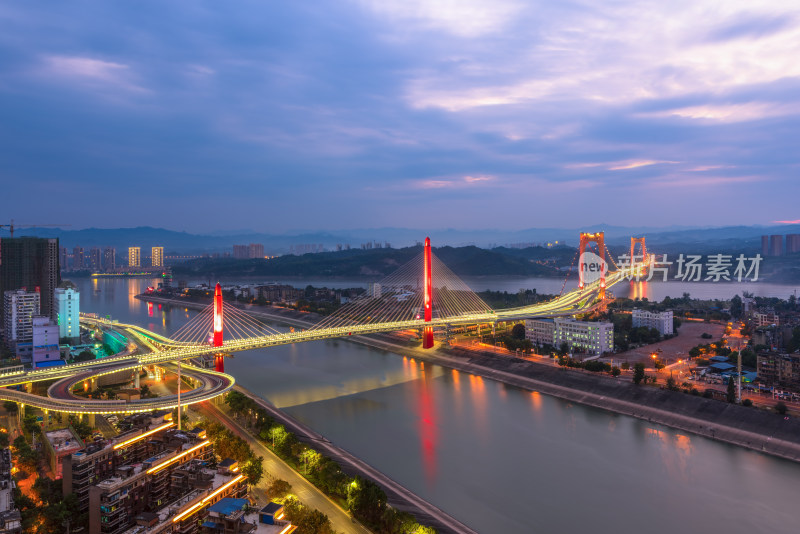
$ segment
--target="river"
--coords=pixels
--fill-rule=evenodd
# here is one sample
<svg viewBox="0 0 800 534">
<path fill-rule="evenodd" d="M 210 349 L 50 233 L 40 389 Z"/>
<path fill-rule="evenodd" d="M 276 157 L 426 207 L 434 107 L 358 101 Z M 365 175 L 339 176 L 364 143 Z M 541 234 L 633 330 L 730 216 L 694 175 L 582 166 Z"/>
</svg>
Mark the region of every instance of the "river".
<svg viewBox="0 0 800 534">
<path fill-rule="evenodd" d="M 697 532 L 797 532 L 798 513 L 794 508 L 800 465 L 637 420 L 574 404 L 353 343 L 332 340 L 243 352 L 226 361 L 226 369 L 242 384 L 481 533 L 581 532 L 608 533 L 643 531 L 652 533 Z M 146 279 L 77 279 L 83 311 L 96 312 L 167 334 L 179 329 L 195 312 L 181 308 L 149 305 L 133 297 L 154 281 Z M 472 287 L 515 291 L 527 283 L 519 279 Z M 761 294 L 786 296 L 793 288 L 778 285 Z M 324 285 L 314 280 L 294 284 Z M 540 292 L 555 292 L 534 284 Z"/>
</svg>

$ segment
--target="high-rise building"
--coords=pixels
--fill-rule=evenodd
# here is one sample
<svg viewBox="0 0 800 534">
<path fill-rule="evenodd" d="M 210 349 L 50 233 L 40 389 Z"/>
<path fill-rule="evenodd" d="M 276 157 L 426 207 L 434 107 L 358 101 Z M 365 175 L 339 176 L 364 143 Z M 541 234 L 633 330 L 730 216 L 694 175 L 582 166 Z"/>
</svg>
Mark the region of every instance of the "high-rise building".
<svg viewBox="0 0 800 534">
<path fill-rule="evenodd" d="M 164 267 L 163 247 L 152 247 L 151 256 L 151 267 Z"/>
<path fill-rule="evenodd" d="M 22 289 L 5 292 L 3 304 L 4 320 L 4 342 L 8 348 L 15 349 L 18 343 L 31 342 L 33 337 L 33 317 L 40 315 L 40 294 L 36 292 L 29 292 Z"/>
<path fill-rule="evenodd" d="M 88 261 L 87 267 L 93 272 L 98 272 L 102 270 L 102 250 L 98 247 L 92 247 L 89 252 Z"/>
<path fill-rule="evenodd" d="M 112 271 L 116 268 L 116 249 L 112 247 L 105 247 L 103 250 L 103 262 L 102 266 L 103 270 L 107 272 Z"/>
<path fill-rule="evenodd" d="M 769 236 L 767 235 L 762 235 L 761 238 L 761 252 L 762 256 L 767 257 L 770 253 L 769 240 Z"/>
<path fill-rule="evenodd" d="M 80 301 L 79 303 L 80 294 L 75 288 L 57 288 L 55 291 L 55 296 L 57 312 L 57 317 L 56 321 L 59 328 L 59 336 L 71 343 L 80 338 L 79 321 Z"/>
<path fill-rule="evenodd" d="M 43 316 L 35 316 L 32 322 L 32 356 L 31 361 L 33 368 L 48 366 L 54 363 L 62 363 L 58 344 L 59 342 L 59 327 L 50 320 L 50 318 Z"/>
<path fill-rule="evenodd" d="M 774 256 L 781 256 L 783 253 L 783 235 L 771 235 L 769 243 L 769 255 Z"/>
<path fill-rule="evenodd" d="M 236 259 L 247 259 L 249 256 L 249 247 L 246 245 L 233 245 L 233 257 Z"/>
<path fill-rule="evenodd" d="M 51 318 L 55 318 L 54 292 L 61 282 L 59 262 L 59 244 L 58 239 L 28 237 L 20 238 L 3 238 L 0 242 L 0 295 L 7 291 L 25 288 L 29 291 L 38 291 L 40 295 L 40 313 Z"/>
<path fill-rule="evenodd" d="M 59 247 L 59 258 L 60 268 L 65 271 L 69 271 L 69 253 L 67 247 Z"/>
<path fill-rule="evenodd" d="M 140 247 L 129 247 L 128 252 L 128 267 L 141 267 L 141 251 Z"/>
<path fill-rule="evenodd" d="M 252 259 L 255 258 L 264 258 L 264 248 L 263 244 L 259 244 L 251 243 L 248 249 L 248 257 Z"/>
<path fill-rule="evenodd" d="M 787 234 L 786 237 L 786 253 L 791 254 L 800 252 L 800 234 Z"/>
<path fill-rule="evenodd" d="M 85 266 L 84 249 L 81 247 L 74 247 L 72 256 L 73 264 L 73 270 L 82 270 L 87 267 Z"/>
</svg>

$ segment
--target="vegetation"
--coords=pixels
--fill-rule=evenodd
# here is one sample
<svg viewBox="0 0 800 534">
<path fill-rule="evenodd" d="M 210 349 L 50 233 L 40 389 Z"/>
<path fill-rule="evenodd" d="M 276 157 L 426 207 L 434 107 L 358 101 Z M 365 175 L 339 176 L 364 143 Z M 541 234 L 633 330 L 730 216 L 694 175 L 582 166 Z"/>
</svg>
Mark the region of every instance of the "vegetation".
<svg viewBox="0 0 800 534">
<path fill-rule="evenodd" d="M 634 383 L 638 385 L 644 380 L 645 376 L 645 365 L 642 363 L 634 363 L 634 371 L 632 379 Z"/>
<path fill-rule="evenodd" d="M 418 524 L 411 515 L 394 510 L 386 505 L 386 495 L 378 485 L 371 481 L 359 477 L 351 478 L 344 473 L 338 463 L 306 445 L 299 442 L 295 436 L 275 420 L 253 400 L 238 392 L 231 392 L 224 398 L 233 415 L 242 420 L 262 442 L 319 488 L 333 498 L 347 505 L 353 516 L 366 524 L 376 532 L 390 534 L 434 534 L 434 530 Z M 323 514 L 302 505 L 291 493 L 291 486 L 283 480 L 276 480 L 270 485 L 269 494 L 278 499 L 283 498 L 287 516 L 305 533 L 327 534 L 332 532 L 329 519 Z M 236 441 L 242 441 L 218 423 L 208 422 L 204 424 L 210 438 L 222 447 L 220 455 L 238 459 L 251 453 L 246 441 L 243 446 Z"/>
<path fill-rule="evenodd" d="M 344 276 L 348 277 L 361 276 L 379 277 L 388 275 L 420 253 L 421 246 L 398 249 L 387 248 L 363 250 L 358 249 L 302 255 L 286 255 L 269 259 L 255 259 L 243 260 L 228 258 L 203 258 L 172 267 L 175 275 L 195 275 L 205 273 L 213 273 L 218 276 L 262 276 L 266 277 L 283 276 Z M 553 276 L 561 274 L 555 266 L 542 261 L 534 261 L 508 249 L 487 250 L 473 246 L 436 248 L 435 255 L 459 276 L 503 275 L 538 276 Z M 542 257 L 555 253 L 540 247 L 533 247 L 530 255 L 537 256 L 540 250 Z M 574 254 L 573 248 L 569 253 Z"/>
</svg>

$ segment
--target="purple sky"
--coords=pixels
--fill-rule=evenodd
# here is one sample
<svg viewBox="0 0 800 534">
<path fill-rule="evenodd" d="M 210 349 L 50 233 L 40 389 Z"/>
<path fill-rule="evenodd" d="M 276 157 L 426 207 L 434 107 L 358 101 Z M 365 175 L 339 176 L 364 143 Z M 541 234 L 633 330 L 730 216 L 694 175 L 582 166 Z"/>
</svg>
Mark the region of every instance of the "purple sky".
<svg viewBox="0 0 800 534">
<path fill-rule="evenodd" d="M 800 3 L 783 1 L 589 1 L 541 2 L 522 0 L 294 0 L 287 2 L 6 2 L 0 6 L 0 173 L 2 217 L 30 223 L 71 223 L 73 228 L 151 225 L 195 232 L 244 228 L 267 232 L 396 226 L 415 228 L 486 228 L 571 227 L 602 222 L 624 226 L 760 224 L 800 219 Z"/>
</svg>

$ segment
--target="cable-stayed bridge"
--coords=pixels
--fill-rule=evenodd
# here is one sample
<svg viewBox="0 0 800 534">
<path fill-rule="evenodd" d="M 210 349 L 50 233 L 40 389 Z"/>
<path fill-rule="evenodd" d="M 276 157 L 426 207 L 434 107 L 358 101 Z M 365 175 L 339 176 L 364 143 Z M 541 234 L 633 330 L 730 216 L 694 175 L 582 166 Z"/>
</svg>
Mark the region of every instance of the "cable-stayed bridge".
<svg viewBox="0 0 800 534">
<path fill-rule="evenodd" d="M 581 235 L 581 244 L 577 253 L 579 277 L 578 288 L 565 292 L 550 301 L 516 308 L 494 311 L 432 253 L 429 238 L 425 242 L 422 253 L 379 282 L 371 285 L 363 295 L 343 305 L 334 313 L 308 329 L 279 331 L 256 319 L 234 306 L 223 302 L 221 289 L 218 283 L 213 302 L 170 338 L 136 326 L 84 315 L 81 322 L 94 327 L 123 330 L 151 352 L 130 356 L 121 356 L 39 370 L 0 372 L 0 386 L 29 385 L 35 382 L 58 380 L 48 390 L 48 397 L 0 387 L 0 399 L 63 413 L 129 413 L 168 408 L 205 401 L 233 388 L 234 378 L 224 372 L 224 356 L 234 352 L 316 340 L 411 330 L 420 332 L 424 349 L 434 345 L 434 332 L 465 325 L 490 324 L 536 318 L 570 316 L 590 311 L 604 304 L 606 290 L 623 280 L 642 274 L 649 267 L 642 240 L 635 238 L 643 247 L 642 261 L 619 268 L 604 246 L 602 233 Z M 136 401 L 94 401 L 74 396 L 71 392 L 75 385 L 87 381 L 93 383 L 99 375 L 129 371 L 135 374 L 138 386 L 138 371 L 145 366 L 171 364 L 209 355 L 215 356 L 214 371 L 184 364 L 185 374 L 194 380 L 198 387 L 183 394 L 180 403 L 176 395 Z M 584 254 L 590 243 L 595 243 L 602 266 L 593 271 L 584 265 Z M 606 273 L 605 256 L 617 269 Z"/>
</svg>

